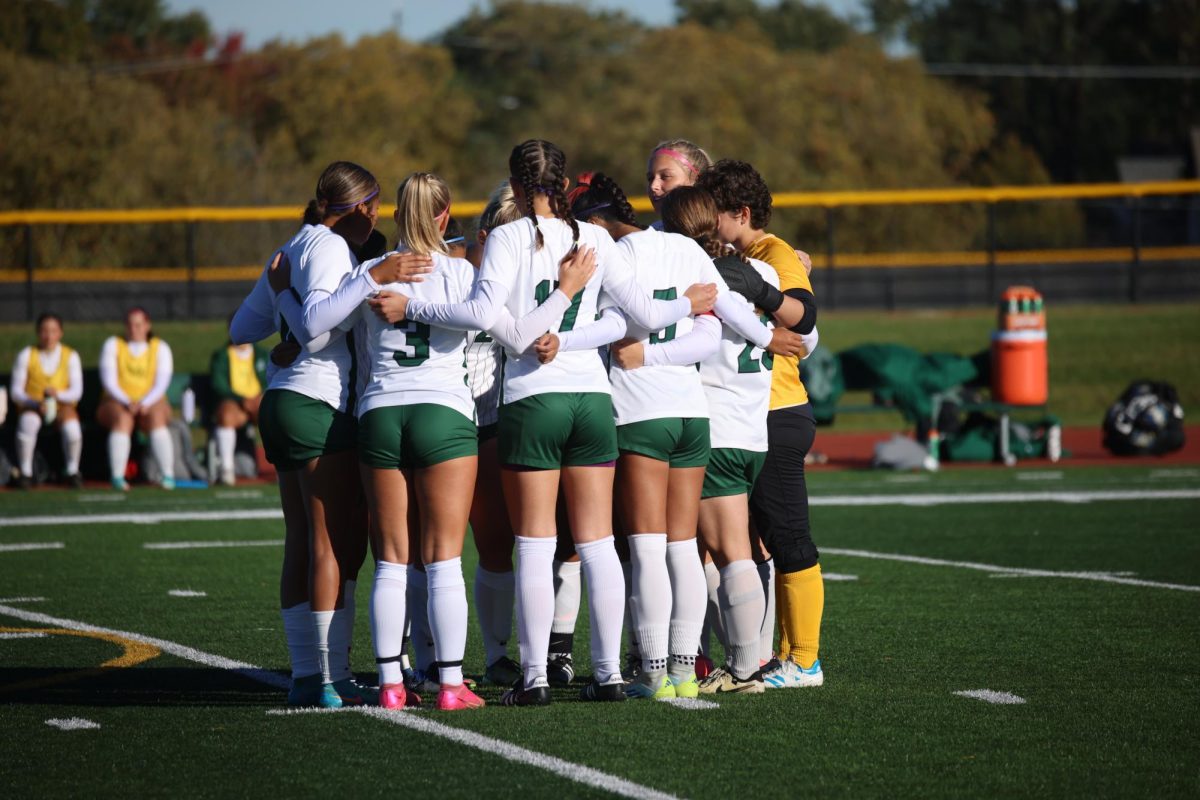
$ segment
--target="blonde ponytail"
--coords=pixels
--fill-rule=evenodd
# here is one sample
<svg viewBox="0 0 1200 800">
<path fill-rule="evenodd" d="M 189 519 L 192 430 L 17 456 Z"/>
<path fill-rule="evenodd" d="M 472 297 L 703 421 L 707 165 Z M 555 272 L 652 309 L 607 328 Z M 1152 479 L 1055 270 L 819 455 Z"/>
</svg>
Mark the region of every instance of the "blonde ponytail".
<svg viewBox="0 0 1200 800">
<path fill-rule="evenodd" d="M 414 173 L 402 181 L 397 191 L 397 222 L 399 243 L 412 252 L 421 255 L 436 253 L 446 254 L 447 250 L 438 222 L 439 218 L 448 212 L 450 203 L 450 191 L 446 183 L 439 177 L 431 173 Z"/>
</svg>

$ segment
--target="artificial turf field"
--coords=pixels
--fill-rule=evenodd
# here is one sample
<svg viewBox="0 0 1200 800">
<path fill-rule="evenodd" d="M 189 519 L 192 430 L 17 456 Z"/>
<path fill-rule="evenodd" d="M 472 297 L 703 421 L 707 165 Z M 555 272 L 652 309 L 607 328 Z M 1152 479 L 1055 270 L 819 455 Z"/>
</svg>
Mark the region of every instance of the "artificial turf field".
<svg viewBox="0 0 1200 800">
<path fill-rule="evenodd" d="M 273 486 L 167 493 L 158 490 L 0 493 L 0 786 L 5 797 L 112 796 L 430 796 L 561 797 L 900 796 L 1198 796 L 1200 788 L 1200 469 L 1145 465 L 1112 468 L 968 469 L 929 475 L 823 472 L 810 476 L 814 529 L 827 579 L 822 649 L 826 686 L 716 699 L 712 705 L 683 707 L 649 701 L 585 705 L 564 689 L 549 709 L 492 708 L 454 714 L 426 711 L 281 714 L 287 657 L 276 604 L 281 529 Z M 370 567 L 361 574 L 353 661 L 357 671 L 374 678 L 367 617 Z M 577 670 L 589 675 L 585 608 L 576 639 Z M 976 690 L 1008 693 L 1024 703 L 996 704 L 955 693 Z M 482 649 L 472 621 L 466 671 L 482 672 Z M 238 547 L 146 548 L 167 543 L 244 543 Z M 469 584 L 475 557 L 469 545 L 463 561 Z M 479 690 L 490 703 L 500 690 Z"/>
</svg>

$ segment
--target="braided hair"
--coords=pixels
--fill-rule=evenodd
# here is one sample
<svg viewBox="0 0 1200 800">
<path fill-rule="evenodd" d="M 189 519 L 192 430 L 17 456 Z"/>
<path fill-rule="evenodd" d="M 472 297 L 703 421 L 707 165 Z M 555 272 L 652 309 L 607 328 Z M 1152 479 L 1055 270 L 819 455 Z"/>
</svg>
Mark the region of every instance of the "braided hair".
<svg viewBox="0 0 1200 800">
<path fill-rule="evenodd" d="M 695 240 L 713 260 L 731 255 L 748 264 L 744 255 L 729 250 L 719 239 L 717 233 L 718 208 L 710 192 L 697 186 L 681 186 L 668 193 L 663 199 L 661 208 L 664 231 L 681 234 Z"/>
<path fill-rule="evenodd" d="M 575 218 L 570 214 L 564 187 L 566 180 L 566 157 L 555 144 L 544 140 L 532 139 L 515 146 L 509 158 L 510 175 L 521 185 L 524 196 L 524 214 L 531 219 L 535 228 L 537 249 L 541 249 L 544 244 L 544 237 L 538 225 L 538 219 L 533 206 L 534 196 L 540 194 L 547 197 L 553 216 L 569 224 L 572 230 L 574 244 L 579 241 L 579 229 Z"/>
<path fill-rule="evenodd" d="M 571 212 L 575 219 L 585 221 L 593 217 L 598 217 L 610 223 L 621 223 L 638 227 L 634 210 L 625 193 L 615 180 L 603 173 L 597 172 L 587 174 L 587 182 L 582 175 L 578 181 L 578 189 L 584 190 L 572 192 Z"/>
</svg>

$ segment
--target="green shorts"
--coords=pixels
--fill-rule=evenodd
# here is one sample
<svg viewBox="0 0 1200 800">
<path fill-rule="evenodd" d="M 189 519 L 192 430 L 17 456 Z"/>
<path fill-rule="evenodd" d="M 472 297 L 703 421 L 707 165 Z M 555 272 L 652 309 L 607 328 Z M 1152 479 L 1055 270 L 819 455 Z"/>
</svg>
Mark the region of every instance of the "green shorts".
<svg viewBox="0 0 1200 800">
<path fill-rule="evenodd" d="M 708 463 L 702 490 L 702 498 L 729 496 L 744 494 L 749 495 L 764 464 L 766 453 L 734 448 L 713 448 Z"/>
<path fill-rule="evenodd" d="M 462 414 L 446 406 L 426 403 L 408 405 L 379 407 L 367 412 L 359 419 L 358 438 L 359 461 L 364 464 L 379 469 L 393 469 L 426 468 L 451 459 L 478 455 L 478 443 L 476 425 Z"/>
<path fill-rule="evenodd" d="M 558 469 L 565 466 L 583 466 L 615 461 L 617 456 L 616 435 L 610 394 L 595 392 L 582 393 L 549 393 L 532 396 L 501 406 L 499 424 L 499 456 L 502 464 L 540 469 Z"/>
<path fill-rule="evenodd" d="M 346 451 L 355 448 L 357 423 L 352 415 L 335 409 L 323 402 L 289 390 L 278 389 L 265 392 L 260 406 L 258 425 L 267 460 L 280 471 L 292 471 L 300 469 L 309 461 L 322 455 Z"/>
<path fill-rule="evenodd" d="M 669 463 L 672 468 L 704 467 L 709 463 L 710 443 L 709 419 L 705 418 L 659 418 L 617 426 L 618 447 L 620 451 L 644 456 Z"/>
</svg>

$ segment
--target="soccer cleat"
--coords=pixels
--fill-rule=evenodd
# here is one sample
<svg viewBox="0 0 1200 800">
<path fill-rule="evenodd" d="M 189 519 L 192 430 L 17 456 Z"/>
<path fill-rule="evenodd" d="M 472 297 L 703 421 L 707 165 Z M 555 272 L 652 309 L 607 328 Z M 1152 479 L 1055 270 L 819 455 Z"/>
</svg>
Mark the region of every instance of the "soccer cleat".
<svg viewBox="0 0 1200 800">
<path fill-rule="evenodd" d="M 122 477 L 113 477 L 111 480 L 111 485 L 114 490 L 126 492 L 130 490 L 127 481 Z"/>
<path fill-rule="evenodd" d="M 625 682 L 631 682 L 637 679 L 642 670 L 641 663 L 641 656 L 637 653 L 631 651 L 626 654 L 625 663 L 621 670 L 622 678 Z"/>
<path fill-rule="evenodd" d="M 547 666 L 547 679 L 551 686 L 563 687 L 567 686 L 573 681 L 575 674 L 572 655 L 568 653 L 552 653 L 549 658 Z"/>
<path fill-rule="evenodd" d="M 764 683 L 753 676 L 749 679 L 743 680 L 737 678 L 734 674 L 723 667 L 715 670 L 706 677 L 698 686 L 698 693 L 703 694 L 734 693 L 761 694 L 765 691 Z"/>
<path fill-rule="evenodd" d="M 341 696 L 333 683 L 322 683 L 316 705 L 323 708 L 330 708 L 334 709 L 343 707 L 344 704 Z"/>
<path fill-rule="evenodd" d="M 75 489 L 82 489 L 84 484 L 80 473 L 76 472 L 66 476 L 65 478 L 65 482 L 68 488 Z"/>
<path fill-rule="evenodd" d="M 289 706 L 297 707 L 314 706 L 320 705 L 320 700 L 322 692 L 322 681 L 319 672 L 312 675 L 294 678 L 288 693 L 287 702 Z"/>
<path fill-rule="evenodd" d="M 401 709 L 408 705 L 408 694 L 403 683 L 393 683 L 380 685 L 379 700 L 379 706 L 383 708 L 392 710 Z"/>
<path fill-rule="evenodd" d="M 447 684 L 442 686 L 437 698 L 436 706 L 438 710 L 447 711 L 454 711 L 478 708 L 485 706 L 485 701 L 472 692 L 465 684 L 451 685 Z"/>
<path fill-rule="evenodd" d="M 675 689 L 665 671 L 643 671 L 634 681 L 625 685 L 625 695 L 632 699 L 652 699 L 659 700 L 676 698 Z"/>
<path fill-rule="evenodd" d="M 501 704 L 505 706 L 548 706 L 551 702 L 551 694 L 547 681 L 543 678 L 538 678 L 531 687 L 525 688 L 519 683 L 505 693 L 501 699 Z"/>
<path fill-rule="evenodd" d="M 340 696 L 343 705 L 349 706 L 376 705 L 379 700 L 375 689 L 360 685 L 352 678 L 345 678 L 331 684 Z"/>
<path fill-rule="evenodd" d="M 715 666 L 710 658 L 702 654 L 698 654 L 695 666 L 695 677 L 702 680 L 714 671 Z"/>
<path fill-rule="evenodd" d="M 626 700 L 625 683 L 619 682 L 601 684 L 594 678 L 580 690 L 580 700 L 596 702 L 618 702 Z"/>
<path fill-rule="evenodd" d="M 482 681 L 483 685 L 512 686 L 522 678 L 521 666 L 507 656 L 503 656 L 486 668 Z"/>
<path fill-rule="evenodd" d="M 789 688 L 814 687 L 823 685 L 823 673 L 819 659 L 813 662 L 812 667 L 805 669 L 789 659 L 781 661 L 777 668 L 767 671 L 765 668 L 758 673 L 767 688 Z"/>
<path fill-rule="evenodd" d="M 696 698 L 699 692 L 697 676 L 693 673 L 685 678 L 681 678 L 670 676 L 669 680 L 674 690 L 674 696 L 678 698 Z"/>
<path fill-rule="evenodd" d="M 417 669 L 411 670 L 411 675 L 405 675 L 405 684 L 408 691 L 435 695 L 440 691 L 440 684 L 429 676 L 422 670 Z"/>
<path fill-rule="evenodd" d="M 170 491 L 176 489 L 176 482 L 174 478 L 164 477 L 161 482 L 160 485 L 162 489 Z"/>
<path fill-rule="evenodd" d="M 229 487 L 236 486 L 236 478 L 234 470 L 224 468 L 220 471 L 219 480 L 220 484 Z"/>
</svg>

